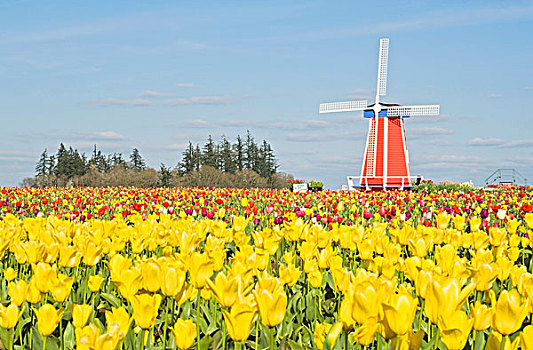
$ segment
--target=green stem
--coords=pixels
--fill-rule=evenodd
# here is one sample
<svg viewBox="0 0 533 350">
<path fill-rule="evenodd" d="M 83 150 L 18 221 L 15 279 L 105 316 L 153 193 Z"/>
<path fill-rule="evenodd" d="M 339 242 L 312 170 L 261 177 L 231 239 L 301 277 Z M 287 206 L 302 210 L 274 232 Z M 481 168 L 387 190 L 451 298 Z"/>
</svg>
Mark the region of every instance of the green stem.
<svg viewBox="0 0 533 350">
<path fill-rule="evenodd" d="M 347 331 L 343 331 L 344 335 L 344 350 L 347 350 L 348 348 L 348 333 Z"/>
<path fill-rule="evenodd" d="M 260 348 L 258 347 L 259 341 L 259 323 L 259 319 L 258 317 L 256 321 L 255 332 L 255 350 L 257 350 Z"/>
<path fill-rule="evenodd" d="M 502 339 L 500 345 L 500 350 L 504 350 L 505 346 L 505 344 L 507 336 L 503 336 L 502 334 Z"/>
<path fill-rule="evenodd" d="M 226 340 L 226 329 L 225 322 L 222 322 L 222 350 L 225 350 Z"/>
<path fill-rule="evenodd" d="M 435 350 L 438 349 L 439 339 L 439 337 L 440 333 L 438 328 L 436 328 L 436 336 L 435 334 L 436 339 L 435 341 L 434 348 Z"/>
<path fill-rule="evenodd" d="M 242 343 L 240 342 L 235 342 L 235 348 L 233 349 L 238 350 L 242 349 L 241 348 Z"/>
<path fill-rule="evenodd" d="M 60 333 L 60 349 L 62 350 L 64 349 L 63 340 L 63 329 L 62 320 L 59 321 Z"/>
<path fill-rule="evenodd" d="M 475 350 L 476 348 L 476 344 L 477 332 L 475 329 L 473 332 L 473 340 L 472 349 Z"/>
<path fill-rule="evenodd" d="M 275 350 L 276 348 L 276 346 L 274 337 L 274 333 L 275 327 L 270 327 L 270 350 Z"/>
<path fill-rule="evenodd" d="M 43 337 L 43 349 L 41 350 L 45 350 L 46 349 L 47 337 Z"/>
<path fill-rule="evenodd" d="M 398 335 L 396 339 L 396 343 L 395 350 L 398 350 L 400 345 L 400 341 L 401 343 L 400 339 L 401 339 L 399 335 Z"/>
<path fill-rule="evenodd" d="M 167 297 L 166 302 L 165 317 L 164 321 L 163 336 L 163 345 L 162 349 L 165 350 L 166 350 L 166 340 L 167 330 L 168 324 L 167 326 L 169 309 L 170 302 L 168 298 Z"/>
<path fill-rule="evenodd" d="M 200 316 L 200 306 L 201 294 L 201 290 L 199 289 L 197 293 L 196 304 L 196 325 L 197 345 L 197 349 L 200 350 L 201 350 L 200 339 L 200 326 L 199 322 Z"/>
<path fill-rule="evenodd" d="M 21 345 L 21 349 L 24 349 L 24 343 L 23 339 L 24 340 L 22 336 L 22 326 L 19 325 L 19 336 Z"/>
</svg>

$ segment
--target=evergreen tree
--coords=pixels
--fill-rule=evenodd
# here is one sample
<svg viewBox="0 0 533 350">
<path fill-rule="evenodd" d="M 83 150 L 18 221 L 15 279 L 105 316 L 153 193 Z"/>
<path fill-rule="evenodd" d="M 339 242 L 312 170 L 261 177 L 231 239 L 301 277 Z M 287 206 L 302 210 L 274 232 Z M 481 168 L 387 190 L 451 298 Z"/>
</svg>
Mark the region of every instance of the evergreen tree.
<svg viewBox="0 0 533 350">
<path fill-rule="evenodd" d="M 122 153 L 113 153 L 113 154 L 110 158 L 110 164 L 112 168 L 119 167 L 123 167 L 125 168 L 127 164 L 122 155 Z"/>
<path fill-rule="evenodd" d="M 218 157 L 216 147 L 211 135 L 209 135 L 207 143 L 205 144 L 203 148 L 202 159 L 202 165 L 210 166 L 214 168 L 217 168 L 217 159 Z"/>
<path fill-rule="evenodd" d="M 167 168 L 162 162 L 160 166 L 159 177 L 159 185 L 162 187 L 171 187 L 172 175 L 169 168 Z"/>
<path fill-rule="evenodd" d="M 194 168 L 195 170 L 199 170 L 202 164 L 202 152 L 201 152 L 199 144 L 197 144 L 194 153 L 194 158 L 193 156 L 194 162 Z"/>
<path fill-rule="evenodd" d="M 61 143 L 57 152 L 56 157 L 57 163 L 54 170 L 54 174 L 58 177 L 68 177 L 70 171 L 69 168 L 69 159 L 68 152 L 63 143 Z"/>
<path fill-rule="evenodd" d="M 257 172 L 257 165 L 258 149 L 257 144 L 256 144 L 254 139 L 249 130 L 247 130 L 247 132 L 244 149 L 245 155 L 244 162 L 245 160 L 245 169 L 253 170 Z"/>
<path fill-rule="evenodd" d="M 47 165 L 48 157 L 47 150 L 45 147 L 45 149 L 41 154 L 39 159 L 36 165 L 35 170 L 36 176 L 42 176 L 47 174 Z"/>
<path fill-rule="evenodd" d="M 146 169 L 146 165 L 144 160 L 140 154 L 139 150 L 136 148 L 134 148 L 131 155 L 130 156 L 130 161 L 133 169 L 138 171 Z"/>
<path fill-rule="evenodd" d="M 240 135 L 237 135 L 236 139 L 236 143 L 232 146 L 233 148 L 234 160 L 236 169 L 240 171 L 244 169 L 245 156 L 244 151 L 244 145 L 242 139 Z"/>
<path fill-rule="evenodd" d="M 183 175 L 191 172 L 196 169 L 196 164 L 197 160 L 195 159 L 196 155 L 195 153 L 195 149 L 192 143 L 191 144 L 190 140 L 187 148 L 182 154 L 182 160 L 178 163 L 177 167 L 180 174 L 181 175 Z"/>
<path fill-rule="evenodd" d="M 219 145 L 219 152 L 220 166 L 220 170 L 221 170 L 227 173 L 234 173 L 237 168 L 235 160 L 235 156 L 233 152 L 232 145 L 223 134 L 222 139 Z"/>
<path fill-rule="evenodd" d="M 54 155 L 50 155 L 47 160 L 45 164 L 45 170 L 47 175 L 51 175 L 54 174 L 55 170 L 56 162 L 56 158 Z"/>
</svg>

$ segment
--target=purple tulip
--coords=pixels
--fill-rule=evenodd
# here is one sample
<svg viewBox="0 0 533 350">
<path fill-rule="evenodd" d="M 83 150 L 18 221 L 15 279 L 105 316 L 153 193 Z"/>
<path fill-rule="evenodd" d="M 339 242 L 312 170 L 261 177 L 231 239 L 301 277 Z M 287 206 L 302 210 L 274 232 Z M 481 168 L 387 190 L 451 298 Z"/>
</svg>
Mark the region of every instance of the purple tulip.
<svg viewBox="0 0 533 350">
<path fill-rule="evenodd" d="M 485 208 L 481 210 L 480 214 L 481 218 L 485 219 L 486 218 L 488 217 L 488 210 Z"/>
</svg>

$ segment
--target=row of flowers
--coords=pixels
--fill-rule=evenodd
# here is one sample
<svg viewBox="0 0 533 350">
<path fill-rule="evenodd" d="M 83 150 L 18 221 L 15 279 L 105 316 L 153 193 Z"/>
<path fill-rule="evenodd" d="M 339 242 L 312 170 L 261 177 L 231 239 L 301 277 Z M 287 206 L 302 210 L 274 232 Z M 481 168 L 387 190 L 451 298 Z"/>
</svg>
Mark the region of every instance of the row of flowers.
<svg viewBox="0 0 533 350">
<path fill-rule="evenodd" d="M 44 190 L 55 203 L 64 194 L 63 209 L 79 200 L 100 202 L 85 207 L 85 220 L 59 213 L 34 217 L 16 216 L 5 211 L 0 222 L 0 249 L 2 276 L 0 283 L 0 339 L 5 347 L 104 349 L 133 348 L 248 348 L 351 348 L 358 346 L 405 348 L 510 348 L 520 346 L 526 350 L 533 342 L 533 329 L 529 325 L 533 308 L 532 242 L 533 215 L 528 208 L 531 198 L 528 192 L 474 193 L 440 193 L 440 198 L 430 194 L 392 193 L 356 194 L 335 193 L 294 195 L 289 192 L 191 189 L 191 193 L 173 190 L 107 189 Z M 116 203 L 126 206 L 154 196 L 158 192 L 166 195 L 129 214 L 87 218 L 100 205 L 116 209 Z M 12 208 L 13 193 L 33 201 L 20 189 L 3 189 L 3 208 Z M 109 192 L 103 201 L 91 195 Z M 210 208 L 211 216 L 201 214 L 202 207 Z"/>
</svg>

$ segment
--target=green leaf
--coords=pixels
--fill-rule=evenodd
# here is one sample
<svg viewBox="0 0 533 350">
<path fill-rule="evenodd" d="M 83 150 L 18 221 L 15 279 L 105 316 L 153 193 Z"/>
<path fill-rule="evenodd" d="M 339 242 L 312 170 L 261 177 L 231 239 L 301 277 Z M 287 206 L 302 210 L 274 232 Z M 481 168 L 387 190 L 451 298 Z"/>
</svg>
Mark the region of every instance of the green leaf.
<svg viewBox="0 0 533 350">
<path fill-rule="evenodd" d="M 287 340 L 290 349 L 293 350 L 302 350 L 304 349 L 302 345 L 298 344 L 297 342 L 290 339 Z"/>
<path fill-rule="evenodd" d="M 108 293 L 101 293 L 101 297 L 110 303 L 112 306 L 117 308 L 122 305 L 122 302 L 120 300 L 120 299 L 113 295 Z"/>
<path fill-rule="evenodd" d="M 71 322 L 66 325 L 63 336 L 64 345 L 68 347 L 69 348 L 74 348 L 76 343 L 75 336 L 74 328 Z"/>
</svg>

